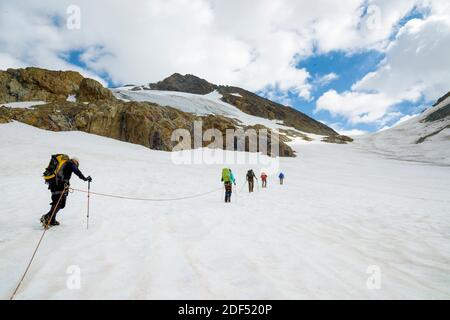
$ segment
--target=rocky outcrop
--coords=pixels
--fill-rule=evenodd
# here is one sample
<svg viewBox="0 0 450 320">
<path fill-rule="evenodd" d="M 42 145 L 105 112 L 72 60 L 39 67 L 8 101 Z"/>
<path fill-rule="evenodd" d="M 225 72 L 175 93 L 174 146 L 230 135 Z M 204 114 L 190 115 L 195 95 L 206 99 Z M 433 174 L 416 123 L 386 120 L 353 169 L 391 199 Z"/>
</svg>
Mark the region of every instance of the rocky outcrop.
<svg viewBox="0 0 450 320">
<path fill-rule="evenodd" d="M 347 136 L 343 135 L 330 135 L 332 136 L 328 136 L 322 139 L 322 142 L 340 144 L 346 144 L 354 141 L 353 139 Z"/>
<path fill-rule="evenodd" d="M 450 103 L 446 105 L 427 115 L 422 121 L 423 122 L 432 122 L 437 121 L 450 117 Z M 443 101 L 446 99 L 442 100 Z"/>
<path fill-rule="evenodd" d="M 0 71 L 1 80 L 0 85 L 0 123 L 6 123 L 15 120 L 46 130 L 57 131 L 81 131 L 141 145 L 157 150 L 171 151 L 177 143 L 170 140 L 175 129 L 187 129 L 191 134 L 190 146 L 193 146 L 194 126 L 194 121 L 202 121 L 204 131 L 211 128 L 217 129 L 222 133 L 225 147 L 225 135 L 227 129 L 237 129 L 238 125 L 235 120 L 220 116 L 205 116 L 201 117 L 172 108 L 146 102 L 126 102 L 116 99 L 109 90 L 105 88 L 97 81 L 85 78 L 74 72 L 49 71 L 34 68 L 11 70 L 4 72 Z M 32 100 L 43 100 L 49 103 L 31 108 L 9 108 L 1 105 L 3 103 Z M 280 156 L 295 156 L 293 150 L 287 145 L 285 140 L 280 140 Z M 68 95 L 76 95 L 76 102 L 67 101 Z M 207 146 L 211 142 L 205 141 L 202 146 Z M 268 145 L 272 143 L 269 138 Z"/>
<path fill-rule="evenodd" d="M 212 84 L 205 80 L 192 75 L 185 75 L 175 74 L 155 84 L 149 84 L 149 89 L 161 90 L 185 92 L 197 94 L 208 94 L 215 90 L 219 91 L 223 96 L 222 100 L 237 107 L 242 111 L 248 114 L 272 120 L 279 120 L 285 124 L 303 132 L 321 135 L 338 135 L 334 130 L 322 123 L 315 120 L 301 112 L 293 108 L 285 106 L 259 96 L 242 88 L 226 86 L 220 86 Z M 139 86 L 136 90 L 142 90 Z"/>
<path fill-rule="evenodd" d="M 4 103 L 22 101 L 46 101 L 48 102 L 66 100 L 69 95 L 73 95 L 77 93 L 83 78 L 79 73 L 71 71 L 53 71 L 37 68 L 28 68 L 24 69 L 9 69 L 6 71 L 0 71 L 0 102 Z"/>
<path fill-rule="evenodd" d="M 189 74 L 184 76 L 180 74 L 176 73 L 157 83 L 153 84 L 149 84 L 149 88 L 153 90 L 177 91 L 182 92 L 186 92 L 196 94 L 202 94 L 202 95 L 210 93 L 215 90 L 216 90 L 217 86 L 212 84 L 205 80 Z"/>
<path fill-rule="evenodd" d="M 130 102 L 99 100 L 87 104 L 76 102 L 58 102 L 37 106 L 31 109 L 19 109 L 0 107 L 0 123 L 6 123 L 14 120 L 28 124 L 42 129 L 54 131 L 81 131 L 123 141 L 142 145 L 155 150 L 171 151 L 177 143 L 170 140 L 175 129 L 187 129 L 191 135 L 190 146 L 193 146 L 194 130 L 194 121 L 202 121 L 204 131 L 211 128 L 218 129 L 222 134 L 224 143 L 222 148 L 226 148 L 226 129 L 237 129 L 235 121 L 229 118 L 212 116 L 200 117 L 171 108 L 145 102 Z M 282 139 L 279 143 L 279 156 L 290 157 L 295 156 L 294 152 Z M 203 141 L 203 147 L 209 146 L 210 142 Z M 272 143 L 269 136 L 268 142 L 269 150 Z M 246 144 L 245 150 L 250 150 Z"/>
<path fill-rule="evenodd" d="M 450 92 L 449 92 L 437 100 L 433 106 L 434 107 L 438 106 L 441 102 L 445 101 L 446 99 L 450 97 Z"/>
<path fill-rule="evenodd" d="M 94 80 L 88 78 L 84 78 L 80 84 L 79 90 L 77 94 L 77 101 L 84 102 L 96 101 L 101 100 L 116 100 L 112 93 L 109 89 L 105 88 L 98 82 Z"/>
<path fill-rule="evenodd" d="M 303 113 L 293 108 L 276 103 L 270 100 L 266 99 L 246 90 L 236 87 L 230 87 L 220 86 L 218 90 L 223 96 L 222 100 L 235 106 L 244 112 L 252 115 L 272 120 L 279 120 L 285 125 L 296 129 L 303 132 L 321 135 L 333 135 L 337 134 L 334 130 L 322 123 L 315 120 Z"/>
</svg>

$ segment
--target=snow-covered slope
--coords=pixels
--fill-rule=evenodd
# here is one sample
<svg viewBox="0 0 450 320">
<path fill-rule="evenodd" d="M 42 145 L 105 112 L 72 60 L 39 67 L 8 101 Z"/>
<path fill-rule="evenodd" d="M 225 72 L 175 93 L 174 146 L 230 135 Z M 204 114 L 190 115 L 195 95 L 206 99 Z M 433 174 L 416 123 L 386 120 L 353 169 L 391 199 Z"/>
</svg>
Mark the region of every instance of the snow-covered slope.
<svg viewBox="0 0 450 320">
<path fill-rule="evenodd" d="M 293 128 L 284 126 L 280 121 L 274 121 L 263 118 L 250 115 L 243 112 L 234 106 L 225 102 L 221 101 L 221 94 L 216 91 L 203 95 L 172 91 L 148 90 L 141 89 L 137 91 L 131 90 L 132 87 L 120 87 L 122 88 L 112 89 L 112 91 L 117 98 L 127 101 L 145 101 L 155 103 L 162 106 L 168 106 L 190 113 L 201 115 L 220 115 L 239 120 L 244 125 L 253 125 L 260 124 L 272 129 L 288 129 L 298 131 Z"/>
<path fill-rule="evenodd" d="M 277 185 L 274 175 L 269 176 L 268 188 L 250 195 L 241 189 L 247 165 L 232 166 L 239 181 L 230 205 L 223 204 L 221 191 L 203 197 L 175 202 L 143 202 L 92 196 L 90 228 L 86 230 L 86 195 L 78 192 L 70 194 L 67 207 L 58 215 L 62 225 L 48 231 L 32 266 L 17 295 L 16 299 L 105 299 L 150 298 L 195 299 L 246 298 L 250 299 L 379 298 L 450 298 L 450 220 L 449 209 L 450 171 L 445 167 L 387 159 L 351 146 L 300 142 L 293 145 L 300 157 L 280 159 L 280 166 L 287 178 L 284 186 Z M 140 146 L 78 132 L 48 132 L 18 123 L 0 125 L 0 194 L 0 298 L 8 299 L 24 270 L 42 232 L 37 219 L 48 210 L 49 194 L 40 176 L 52 153 L 63 152 L 80 158 L 82 171 L 94 177 L 93 191 L 138 197 L 167 198 L 202 193 L 220 188 L 221 165 L 176 165 L 171 161 L 172 153 L 153 151 Z M 381 272 L 380 290 L 370 290 L 366 287 L 368 266 L 378 266 Z M 66 287 L 71 266 L 77 266 L 81 272 L 81 289 L 72 291 Z M 86 188 L 75 176 L 71 185 L 76 188 Z"/>
<path fill-rule="evenodd" d="M 450 165 L 450 116 L 444 117 L 437 120 L 433 120 L 432 116 L 441 111 L 448 110 L 450 103 L 450 96 L 442 101 L 436 106 L 428 109 L 421 114 L 392 128 L 376 133 L 364 136 L 356 137 L 356 143 L 362 147 L 384 155 L 385 157 L 397 158 L 409 161 L 416 161 L 429 162 L 442 165 Z"/>
</svg>

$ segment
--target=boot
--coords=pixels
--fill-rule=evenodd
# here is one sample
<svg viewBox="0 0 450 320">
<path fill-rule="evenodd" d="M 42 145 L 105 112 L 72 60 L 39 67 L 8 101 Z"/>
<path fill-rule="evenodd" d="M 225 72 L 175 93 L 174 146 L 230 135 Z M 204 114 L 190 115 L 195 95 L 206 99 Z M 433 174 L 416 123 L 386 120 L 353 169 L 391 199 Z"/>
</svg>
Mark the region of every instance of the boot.
<svg viewBox="0 0 450 320">
<path fill-rule="evenodd" d="M 56 220 L 54 220 L 50 222 L 50 226 L 58 226 L 61 224 Z"/>
<path fill-rule="evenodd" d="M 51 218 L 47 216 L 49 215 L 43 215 L 40 220 L 44 227 L 49 226 L 57 226 L 61 224 L 55 219 L 54 220 L 49 222 L 49 218 Z"/>
<path fill-rule="evenodd" d="M 47 215 L 43 215 L 40 219 L 40 221 L 45 228 L 47 226 L 50 225 L 49 222 L 49 217 Z"/>
</svg>

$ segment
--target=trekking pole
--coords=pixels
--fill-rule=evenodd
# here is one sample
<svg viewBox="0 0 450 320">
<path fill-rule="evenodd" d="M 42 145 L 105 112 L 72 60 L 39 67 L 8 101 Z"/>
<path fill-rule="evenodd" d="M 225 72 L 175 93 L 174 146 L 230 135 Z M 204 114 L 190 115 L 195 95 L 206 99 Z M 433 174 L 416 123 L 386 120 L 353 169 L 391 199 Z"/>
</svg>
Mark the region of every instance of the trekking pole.
<svg viewBox="0 0 450 320">
<path fill-rule="evenodd" d="M 87 199 L 88 197 L 87 206 L 87 231 L 89 228 L 89 223 L 90 207 L 90 183 L 92 182 L 88 181 L 88 188 Z"/>
</svg>

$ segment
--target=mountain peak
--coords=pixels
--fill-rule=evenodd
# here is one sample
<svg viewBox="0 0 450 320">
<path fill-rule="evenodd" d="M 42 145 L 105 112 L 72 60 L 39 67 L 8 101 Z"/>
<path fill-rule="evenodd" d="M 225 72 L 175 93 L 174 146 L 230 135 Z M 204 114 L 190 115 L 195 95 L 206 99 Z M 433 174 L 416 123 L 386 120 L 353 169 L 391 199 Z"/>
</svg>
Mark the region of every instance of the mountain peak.
<svg viewBox="0 0 450 320">
<path fill-rule="evenodd" d="M 150 89 L 155 90 L 175 91 L 182 92 L 187 92 L 195 94 L 202 94 L 202 95 L 210 93 L 217 89 L 216 85 L 212 84 L 206 80 L 198 77 L 194 75 L 190 74 L 183 75 L 179 73 L 175 73 L 161 81 L 155 83 L 149 84 Z"/>
</svg>

